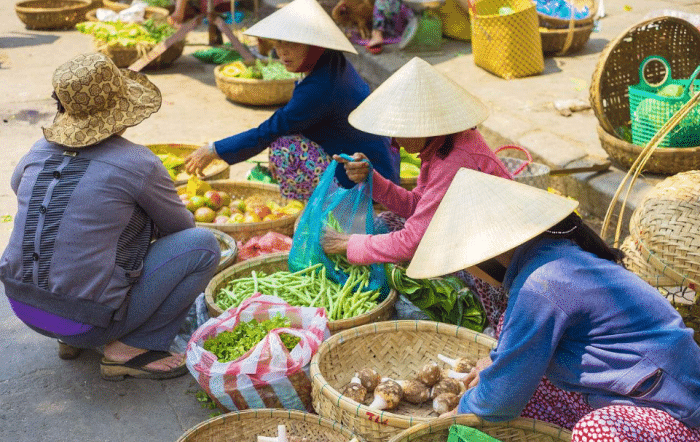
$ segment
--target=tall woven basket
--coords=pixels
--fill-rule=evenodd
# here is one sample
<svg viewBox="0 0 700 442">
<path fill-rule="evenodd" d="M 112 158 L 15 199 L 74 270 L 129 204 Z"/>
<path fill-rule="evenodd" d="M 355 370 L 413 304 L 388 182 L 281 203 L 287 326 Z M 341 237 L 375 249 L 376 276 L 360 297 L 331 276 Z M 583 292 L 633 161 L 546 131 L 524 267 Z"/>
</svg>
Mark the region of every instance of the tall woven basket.
<svg viewBox="0 0 700 442">
<path fill-rule="evenodd" d="M 534 2 L 527 0 L 469 0 L 469 13 L 471 22 L 472 42 L 472 49 L 476 65 L 496 75 L 506 79 L 524 77 L 541 73 L 544 69 L 544 61 L 542 49 L 542 43 L 538 27 L 538 20 Z M 513 12 L 505 15 L 500 15 L 499 10 L 504 7 L 510 8 Z"/>
<path fill-rule="evenodd" d="M 25 25 L 27 29 L 36 30 L 46 30 L 71 29 L 79 22 L 84 21 L 85 15 L 93 6 L 92 0 L 27 0 L 15 3 L 15 12 L 20 19 Z"/>
<path fill-rule="evenodd" d="M 700 30 L 687 21 L 678 18 L 665 16 L 643 21 L 632 26 L 621 33 L 607 45 L 600 56 L 593 74 L 589 92 L 591 105 L 601 127 L 598 131 L 602 146 L 617 164 L 626 168 L 635 161 L 634 151 L 641 152 L 642 146 L 636 148 L 627 146 L 631 140 L 630 104 L 628 91 L 629 86 L 639 84 L 639 66 L 646 57 L 653 55 L 661 56 L 670 62 L 672 71 L 677 78 L 689 78 L 700 63 Z M 655 150 L 644 170 L 653 173 L 667 173 L 671 174 L 693 169 L 698 167 L 698 148 L 687 147 L 682 149 L 674 149 L 673 153 L 666 152 L 667 148 Z M 658 71 L 658 78 L 649 77 L 650 82 L 659 81 L 664 74 Z M 607 135 L 618 139 L 624 143 L 611 142 Z M 667 159 L 672 159 L 672 164 L 667 163 Z"/>
<path fill-rule="evenodd" d="M 221 224 L 197 222 L 197 225 L 223 231 L 238 241 L 244 242 L 253 237 L 263 235 L 268 232 L 273 231 L 289 236 L 293 236 L 294 224 L 300 213 L 275 220 L 243 223 Z M 278 185 L 247 181 L 225 180 L 214 180 L 206 182 L 215 190 L 225 191 L 239 199 L 243 199 L 255 195 L 267 200 L 272 200 L 283 206 L 289 201 L 281 196 Z M 177 188 L 178 193 L 184 193 L 186 189 L 185 185 Z"/>
<path fill-rule="evenodd" d="M 354 438 L 359 442 L 365 442 L 363 438 L 337 423 L 312 414 L 294 410 L 264 409 L 255 409 L 228 413 L 205 421 L 190 429 L 179 438 L 176 442 L 255 442 L 258 436 L 276 437 L 278 433 L 278 425 L 285 425 L 287 435 L 299 438 L 305 438 L 310 441 L 341 442 L 349 442 Z"/>
<path fill-rule="evenodd" d="M 216 303 L 215 296 L 219 291 L 229 280 L 238 278 L 251 276 L 252 272 L 271 274 L 275 272 L 288 270 L 288 252 L 280 252 L 260 256 L 234 265 L 214 276 L 205 289 L 205 300 L 209 314 L 213 317 L 217 317 L 224 312 Z M 393 315 L 395 303 L 398 297 L 396 290 L 391 290 L 387 298 L 370 311 L 364 314 L 348 319 L 329 321 L 328 326 L 332 334 L 358 326 L 387 320 Z"/>
<path fill-rule="evenodd" d="M 536 420 L 521 418 L 503 422 L 488 422 L 471 414 L 440 418 L 430 422 L 417 425 L 410 428 L 391 438 L 388 442 L 447 442 L 450 426 L 454 424 L 466 426 L 476 429 L 503 442 L 570 442 L 572 437 L 571 432 L 555 425 Z"/>
<path fill-rule="evenodd" d="M 434 361 L 445 367 L 437 358 L 438 353 L 451 357 L 469 357 L 475 361 L 489 355 L 490 350 L 496 346 L 496 340 L 485 335 L 449 324 L 427 321 L 389 321 L 352 328 L 339 333 L 322 343 L 310 365 L 310 372 L 312 379 L 312 398 L 315 411 L 320 415 L 340 423 L 372 442 L 385 442 L 411 426 L 432 421 L 438 417 L 428 401 L 422 405 L 414 405 L 404 402 L 392 412 L 375 410 L 344 396 L 339 392 L 357 372 L 364 368 L 372 368 L 382 376 L 397 379 L 410 379 L 427 363 Z"/>
<path fill-rule="evenodd" d="M 570 0 L 566 2 L 570 9 L 577 9 L 581 10 L 585 7 L 588 11 L 588 16 L 577 20 L 573 12 L 568 20 L 551 16 L 538 12 L 538 16 L 543 50 L 544 54 L 565 55 L 579 52 L 585 45 L 589 39 L 594 27 L 594 19 L 597 9 L 597 3 L 593 0 Z"/>
<path fill-rule="evenodd" d="M 697 293 L 700 286 L 700 223 L 700 171 L 695 170 L 677 174 L 662 181 L 649 191 L 633 213 L 630 222 L 630 235 L 623 243 L 622 249 L 626 254 L 625 263 L 628 269 L 634 272 L 661 291 L 680 313 L 687 325 L 695 330 L 695 339 L 700 344 L 700 298 Z"/>
</svg>

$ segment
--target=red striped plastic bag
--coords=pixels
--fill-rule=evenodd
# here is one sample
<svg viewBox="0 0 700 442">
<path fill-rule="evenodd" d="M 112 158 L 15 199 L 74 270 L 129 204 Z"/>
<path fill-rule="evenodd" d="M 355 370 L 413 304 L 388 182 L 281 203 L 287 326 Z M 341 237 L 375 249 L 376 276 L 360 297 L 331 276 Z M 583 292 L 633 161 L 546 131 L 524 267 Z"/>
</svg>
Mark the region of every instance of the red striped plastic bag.
<svg viewBox="0 0 700 442">
<path fill-rule="evenodd" d="M 195 331 L 189 341 L 186 352 L 186 363 L 189 370 L 204 390 L 221 408 L 231 411 L 262 408 L 281 408 L 311 411 L 311 384 L 308 367 L 321 342 L 330 336 L 325 308 L 293 307 L 277 297 L 257 294 L 247 299 L 237 308 L 228 310 L 218 317 L 210 319 Z M 252 320 L 263 321 L 280 315 L 290 319 L 290 327 L 274 329 L 258 344 L 237 360 L 225 363 L 219 362 L 216 356 L 203 348 L 204 341 L 224 331 L 232 330 L 240 323 Z M 290 353 L 279 338 L 281 332 L 299 337 L 300 341 Z"/>
</svg>

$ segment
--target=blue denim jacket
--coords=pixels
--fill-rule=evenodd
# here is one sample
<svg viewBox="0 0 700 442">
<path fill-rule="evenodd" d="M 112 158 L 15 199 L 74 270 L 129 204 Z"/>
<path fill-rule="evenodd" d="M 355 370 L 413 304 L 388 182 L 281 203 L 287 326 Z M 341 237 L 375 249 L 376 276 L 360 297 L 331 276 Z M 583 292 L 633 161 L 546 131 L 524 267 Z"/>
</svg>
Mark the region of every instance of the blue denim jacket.
<svg viewBox="0 0 700 442">
<path fill-rule="evenodd" d="M 663 410 L 690 427 L 700 427 L 700 349 L 693 339 L 693 331 L 685 326 L 679 314 L 657 290 L 623 267 L 584 251 L 571 241 L 536 238 L 517 249 L 505 276 L 504 286 L 510 295 L 498 346 L 490 355 L 494 363 L 481 373 L 479 385 L 467 391 L 460 402 L 459 413 L 473 413 L 493 422 L 518 417 L 544 375 L 555 385 L 565 390 L 583 393 L 593 408 L 615 405 L 633 405 Z"/>
</svg>

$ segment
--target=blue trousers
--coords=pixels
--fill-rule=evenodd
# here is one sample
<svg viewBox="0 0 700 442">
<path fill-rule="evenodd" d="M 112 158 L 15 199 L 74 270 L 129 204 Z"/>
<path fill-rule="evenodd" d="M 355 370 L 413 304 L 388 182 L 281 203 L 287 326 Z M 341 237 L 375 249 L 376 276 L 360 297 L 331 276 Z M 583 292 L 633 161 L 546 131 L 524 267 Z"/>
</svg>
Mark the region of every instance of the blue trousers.
<svg viewBox="0 0 700 442">
<path fill-rule="evenodd" d="M 113 321 L 107 328 L 95 327 L 87 332 L 76 335 L 59 337 L 62 341 L 70 345 L 83 348 L 94 348 L 118 340 L 125 344 L 142 349 L 167 351 L 195 299 L 204 289 L 214 275 L 220 259 L 220 248 L 216 238 L 208 229 L 192 228 L 163 237 L 152 243 L 144 259 L 144 267 L 140 278 L 131 289 L 127 313 L 121 321 Z"/>
</svg>

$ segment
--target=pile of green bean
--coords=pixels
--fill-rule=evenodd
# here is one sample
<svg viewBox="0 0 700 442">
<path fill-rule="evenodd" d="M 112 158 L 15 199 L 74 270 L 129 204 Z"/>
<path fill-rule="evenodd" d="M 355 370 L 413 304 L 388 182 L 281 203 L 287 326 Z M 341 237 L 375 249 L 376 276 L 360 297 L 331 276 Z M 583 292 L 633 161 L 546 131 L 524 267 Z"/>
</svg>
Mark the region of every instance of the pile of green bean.
<svg viewBox="0 0 700 442">
<path fill-rule="evenodd" d="M 253 271 L 250 277 L 230 279 L 215 295 L 215 303 L 223 310 L 240 305 L 241 302 L 257 292 L 278 297 L 293 306 L 325 307 L 329 321 L 352 318 L 364 314 L 376 307 L 379 294 L 379 290 L 368 290 L 370 273 L 367 266 L 351 266 L 347 269 L 349 276 L 346 282 L 341 286 L 326 277 L 326 268 L 320 263 L 298 272 L 281 271 L 267 275 L 261 272 Z"/>
</svg>

